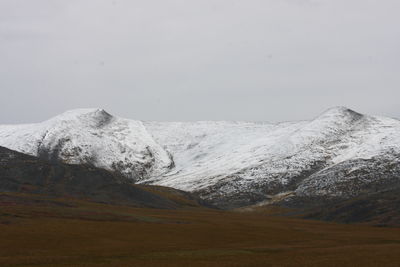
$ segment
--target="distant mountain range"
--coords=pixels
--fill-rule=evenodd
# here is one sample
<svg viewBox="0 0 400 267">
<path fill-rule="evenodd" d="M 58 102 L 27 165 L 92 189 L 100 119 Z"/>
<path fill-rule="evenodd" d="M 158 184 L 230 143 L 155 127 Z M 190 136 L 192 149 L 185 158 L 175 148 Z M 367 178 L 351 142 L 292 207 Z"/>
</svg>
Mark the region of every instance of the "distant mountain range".
<svg viewBox="0 0 400 267">
<path fill-rule="evenodd" d="M 328 205 L 364 196 L 373 195 L 400 187 L 400 121 L 392 118 L 364 115 L 343 107 L 334 107 L 310 121 L 288 122 L 274 124 L 270 123 L 212 121 L 190 122 L 145 122 L 114 117 L 102 109 L 85 109 L 68 111 L 43 123 L 20 125 L 0 125 L 0 145 L 24 153 L 54 162 L 91 165 L 123 176 L 135 183 L 166 186 L 198 194 L 204 199 L 222 208 L 233 208 L 254 205 L 281 205 L 289 207 Z"/>
</svg>

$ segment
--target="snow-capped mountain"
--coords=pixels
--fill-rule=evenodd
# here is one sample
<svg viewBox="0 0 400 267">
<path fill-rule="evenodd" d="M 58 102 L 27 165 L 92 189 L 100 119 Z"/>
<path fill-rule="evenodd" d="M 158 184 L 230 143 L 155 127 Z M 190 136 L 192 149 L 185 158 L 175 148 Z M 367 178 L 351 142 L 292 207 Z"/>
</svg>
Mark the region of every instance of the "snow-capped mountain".
<svg viewBox="0 0 400 267">
<path fill-rule="evenodd" d="M 204 198 L 224 207 L 232 207 L 286 200 L 292 198 L 325 196 L 343 198 L 349 197 L 374 190 L 380 190 L 389 186 L 398 186 L 400 182 L 400 121 L 389 118 L 363 115 L 343 107 L 329 109 L 312 121 L 288 122 L 275 124 L 243 122 L 142 122 L 118 118 L 110 115 L 103 110 L 76 110 L 67 112 L 48 121 L 38 124 L 14 126 L 0 126 L 0 145 L 19 151 L 52 159 L 60 159 L 69 163 L 88 163 L 111 170 L 116 170 L 141 183 L 161 185 L 198 193 Z"/>
<path fill-rule="evenodd" d="M 142 179 L 150 175 L 157 175 L 165 172 L 171 167 L 173 163 L 169 154 L 156 143 L 146 130 L 142 122 L 115 117 L 100 109 L 81 109 L 68 111 L 45 122 L 36 124 L 0 126 L 0 145 L 24 153 L 52 160 L 60 160 L 66 163 L 75 164 L 91 164 L 97 167 L 119 172 L 136 180 Z"/>
<path fill-rule="evenodd" d="M 362 115 L 343 107 L 329 109 L 312 121 L 271 124 L 265 123 L 231 122 L 160 123 L 145 123 L 146 128 L 160 144 L 173 155 L 176 168 L 164 175 L 150 179 L 152 183 L 198 192 L 205 198 L 213 200 L 223 206 L 225 202 L 232 206 L 250 204 L 272 198 L 274 195 L 289 191 L 294 195 L 322 195 L 341 196 L 359 193 L 372 184 L 380 181 L 386 184 L 387 179 L 400 179 L 400 121 L 395 119 Z M 387 165 L 391 166 L 388 170 Z"/>
</svg>

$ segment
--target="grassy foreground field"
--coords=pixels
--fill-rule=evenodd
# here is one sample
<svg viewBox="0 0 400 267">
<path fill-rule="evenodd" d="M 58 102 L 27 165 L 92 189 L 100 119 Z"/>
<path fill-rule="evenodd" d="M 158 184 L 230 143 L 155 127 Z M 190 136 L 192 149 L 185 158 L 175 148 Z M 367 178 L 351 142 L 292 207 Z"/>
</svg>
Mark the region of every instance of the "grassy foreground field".
<svg viewBox="0 0 400 267">
<path fill-rule="evenodd" d="M 159 210 L 106 205 L 74 200 L 58 199 L 27 195 L 9 195 L 1 194 L 0 199 L 0 266 L 223 266 L 400 266 L 400 228 L 381 228 L 362 225 L 345 225 L 272 216 L 264 212 L 233 212 L 209 210 L 200 208 L 180 210 Z"/>
</svg>

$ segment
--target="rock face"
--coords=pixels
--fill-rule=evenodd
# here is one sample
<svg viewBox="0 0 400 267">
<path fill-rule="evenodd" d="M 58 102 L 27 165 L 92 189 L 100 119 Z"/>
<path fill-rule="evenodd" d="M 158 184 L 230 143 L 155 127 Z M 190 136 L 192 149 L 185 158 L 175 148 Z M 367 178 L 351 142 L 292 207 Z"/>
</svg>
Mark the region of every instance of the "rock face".
<svg viewBox="0 0 400 267">
<path fill-rule="evenodd" d="M 110 115 L 103 110 L 80 110 L 70 111 L 40 124 L 14 126 L 0 126 L 0 145 L 44 158 L 73 163 L 89 163 L 95 166 L 119 172 L 139 183 L 143 183 L 167 186 L 200 194 L 203 198 L 221 207 L 231 208 L 267 202 L 272 199 L 278 199 L 286 205 L 322 198 L 344 199 L 383 190 L 400 182 L 400 121 L 389 118 L 363 115 L 343 107 L 337 107 L 328 110 L 312 121 L 288 122 L 275 124 L 243 122 L 144 122 L 122 119 Z"/>
</svg>

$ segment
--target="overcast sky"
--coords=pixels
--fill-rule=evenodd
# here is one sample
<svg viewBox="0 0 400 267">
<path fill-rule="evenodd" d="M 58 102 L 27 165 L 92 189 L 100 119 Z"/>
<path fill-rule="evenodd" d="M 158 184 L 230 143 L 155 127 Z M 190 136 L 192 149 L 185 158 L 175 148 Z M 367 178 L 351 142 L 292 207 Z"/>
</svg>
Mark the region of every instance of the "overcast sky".
<svg viewBox="0 0 400 267">
<path fill-rule="evenodd" d="M 347 106 L 360 112 L 400 117 L 400 1 L 394 0 L 133 0 L 0 0 L 0 123 L 16 123 L 41 121 L 69 109 L 85 107 L 100 107 L 115 115 L 141 120 L 225 120 L 282 121 L 312 118 L 331 106 Z"/>
</svg>

